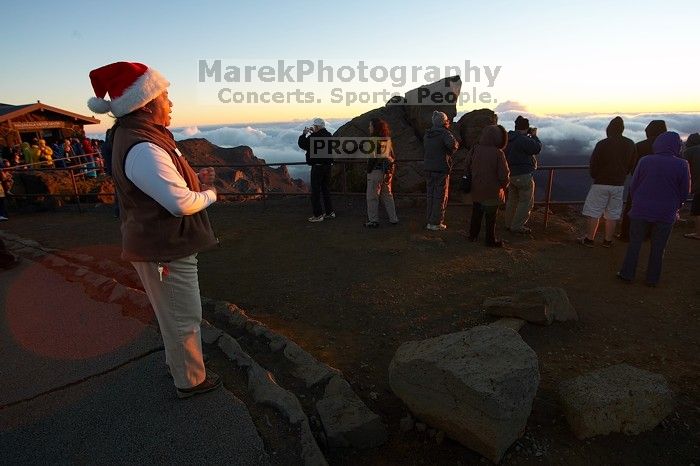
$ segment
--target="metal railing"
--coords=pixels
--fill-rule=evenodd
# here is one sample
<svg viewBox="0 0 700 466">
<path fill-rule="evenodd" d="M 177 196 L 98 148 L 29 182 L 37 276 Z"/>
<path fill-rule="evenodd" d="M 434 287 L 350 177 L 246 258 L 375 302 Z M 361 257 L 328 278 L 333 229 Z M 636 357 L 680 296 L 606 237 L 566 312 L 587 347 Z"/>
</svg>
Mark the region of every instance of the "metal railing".
<svg viewBox="0 0 700 466">
<path fill-rule="evenodd" d="M 73 190 L 72 196 L 76 199 L 77 210 L 82 213 L 82 207 L 80 199 L 81 195 L 86 195 L 89 193 L 80 193 L 78 188 L 77 179 L 88 176 L 88 173 L 93 172 L 97 175 L 102 169 L 98 167 L 96 161 L 88 162 L 81 161 L 86 157 L 93 157 L 102 155 L 97 152 L 91 153 L 53 159 L 51 162 L 43 161 L 28 163 L 6 167 L 0 167 L 5 172 L 9 172 L 15 174 L 29 174 L 35 172 L 67 172 L 70 177 Z M 38 193 L 12 193 L 12 198 L 24 198 L 67 197 L 70 195 L 64 194 Z M 67 162 L 70 165 L 63 167 L 55 167 L 57 161 Z M 103 193 L 107 196 L 114 196 L 114 193 Z M 50 163 L 54 164 L 53 168 L 52 166 L 46 166 Z M 80 163 L 72 163 L 77 160 Z"/>
<path fill-rule="evenodd" d="M 259 178 L 260 191 L 247 193 L 224 191 L 216 192 L 219 197 L 258 197 L 265 204 L 269 197 L 309 196 L 311 192 L 277 192 L 268 190 L 265 174 L 265 168 L 285 166 L 307 166 L 306 162 L 275 162 L 271 163 L 210 165 L 192 165 L 192 168 L 212 167 L 216 169 L 237 169 L 254 168 Z M 544 228 L 548 226 L 551 205 L 573 205 L 582 204 L 584 200 L 566 201 L 560 201 L 552 200 L 555 172 L 561 170 L 587 170 L 589 165 L 554 165 L 550 166 L 539 166 L 537 171 L 547 171 L 547 182 L 545 188 L 545 196 L 543 201 L 538 201 L 534 204 L 544 206 Z M 76 178 L 86 175 L 86 170 L 98 170 L 96 166 L 90 167 L 95 162 L 85 162 L 63 168 L 45 168 L 46 162 L 38 162 L 36 163 L 4 168 L 16 172 L 28 169 L 34 171 L 59 171 L 68 172 L 74 190 L 73 195 L 76 199 L 78 210 L 82 212 L 80 197 L 90 193 L 79 193 Z M 341 166 L 341 190 L 331 192 L 335 195 L 352 196 L 364 196 L 365 192 L 352 192 L 348 190 L 348 165 L 366 164 L 366 160 L 341 160 L 334 163 Z M 47 193 L 35 194 L 14 194 L 15 197 L 66 197 L 66 194 L 51 194 Z M 415 192 L 395 192 L 394 195 L 398 197 L 410 197 L 419 198 L 424 197 L 425 193 Z M 403 159 L 398 163 L 422 163 L 424 159 Z M 80 159 L 88 155 L 98 155 L 94 153 L 61 159 L 62 160 Z M 453 169 L 452 173 L 457 174 L 464 172 L 463 168 Z M 115 196 L 114 192 L 99 193 L 103 196 Z M 39 168 L 31 168 L 32 165 L 45 165 Z"/>
</svg>

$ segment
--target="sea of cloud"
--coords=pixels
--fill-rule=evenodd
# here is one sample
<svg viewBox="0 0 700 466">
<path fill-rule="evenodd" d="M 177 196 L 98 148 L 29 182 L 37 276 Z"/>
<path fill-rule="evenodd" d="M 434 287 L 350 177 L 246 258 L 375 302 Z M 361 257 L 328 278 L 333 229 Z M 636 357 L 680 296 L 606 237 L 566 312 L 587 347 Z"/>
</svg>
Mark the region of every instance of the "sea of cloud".
<svg viewBox="0 0 700 466">
<path fill-rule="evenodd" d="M 615 114 L 604 114 L 535 115 L 518 102 L 509 101 L 498 105 L 495 110 L 502 125 L 511 130 L 515 119 L 519 114 L 529 118 L 531 126 L 538 127 L 538 134 L 544 145 L 540 158 L 540 165 L 574 165 L 587 164 L 595 143 L 605 137 L 605 129 Z M 191 138 L 204 138 L 221 147 L 250 146 L 256 156 L 270 163 L 304 162 L 304 153 L 297 145 L 297 140 L 303 129 L 310 122 L 304 121 L 265 123 L 242 125 L 195 126 L 172 129 L 176 140 Z M 644 129 L 651 120 L 664 119 L 669 130 L 677 131 L 685 139 L 689 133 L 700 132 L 700 112 L 694 113 L 667 113 L 621 114 L 625 122 L 625 135 L 636 142 L 646 138 Z M 308 181 L 309 171 L 307 166 L 289 166 L 290 176 Z M 328 128 L 331 133 L 348 120 L 328 120 Z M 584 174 L 576 179 L 585 179 L 582 184 L 590 183 Z M 566 183 L 566 175 L 555 184 Z M 576 190 L 571 196 L 579 197 L 580 193 Z"/>
</svg>

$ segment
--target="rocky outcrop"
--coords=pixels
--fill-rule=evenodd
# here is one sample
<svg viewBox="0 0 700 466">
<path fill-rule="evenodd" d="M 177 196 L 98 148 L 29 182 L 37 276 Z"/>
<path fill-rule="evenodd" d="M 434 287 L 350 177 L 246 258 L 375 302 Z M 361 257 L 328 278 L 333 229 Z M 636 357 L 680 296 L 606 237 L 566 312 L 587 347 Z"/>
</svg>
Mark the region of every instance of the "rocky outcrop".
<svg viewBox="0 0 700 466">
<path fill-rule="evenodd" d="M 457 115 L 456 105 L 461 89 L 462 82 L 459 76 L 452 76 L 412 90 L 406 93 L 403 101 L 394 98 L 386 105 L 401 106 L 406 120 L 413 130 L 418 138 L 422 141 L 425 133 L 432 125 L 432 111 L 439 111 L 445 113 L 451 122 Z"/>
<path fill-rule="evenodd" d="M 274 168 L 264 166 L 265 160 L 257 158 L 250 147 L 242 146 L 231 148 L 223 148 L 215 145 L 204 139 L 188 139 L 177 142 L 178 147 L 191 165 L 204 166 L 239 165 L 251 165 L 246 167 L 234 168 L 216 168 L 217 178 L 215 185 L 220 192 L 242 193 L 247 196 L 220 196 L 220 201 L 243 201 L 262 198 L 263 188 L 268 193 L 306 193 L 308 189 L 303 180 L 291 178 L 285 165 Z M 76 202 L 74 185 L 69 171 L 43 172 L 30 170 L 15 172 L 13 190 L 19 205 L 31 204 L 46 208 L 50 208 Z M 75 180 L 81 202 L 110 204 L 114 202 L 114 183 L 111 177 L 105 176 L 93 179 L 79 176 Z M 31 194 L 25 199 L 22 194 Z"/>
<path fill-rule="evenodd" d="M 564 289 L 553 287 L 540 287 L 536 288 L 518 291 L 514 296 L 505 296 L 485 299 L 483 307 L 488 314 L 505 317 L 513 317 L 525 320 L 532 323 L 543 325 L 549 325 L 554 321 L 563 321 L 578 320 L 578 315 L 569 300 Z"/>
<path fill-rule="evenodd" d="M 425 185 L 422 160 L 424 156 L 422 139 L 426 130 L 430 128 L 432 112 L 436 110 L 446 113 L 452 121 L 457 115 L 456 104 L 430 103 L 429 99 L 418 97 L 427 94 L 440 96 L 437 100 L 445 101 L 451 93 L 459 97 L 462 82 L 458 76 L 454 76 L 412 90 L 406 93 L 404 98 L 394 97 L 383 107 L 375 109 L 354 118 L 335 131 L 334 136 L 351 137 L 369 136 L 368 126 L 371 118 L 381 118 L 387 121 L 391 129 L 392 139 L 397 160 L 397 171 L 394 183 L 394 190 L 404 192 L 424 192 Z M 484 126 L 497 122 L 497 115 L 491 109 L 480 109 L 465 114 L 453 126 L 453 131 L 460 139 L 464 139 L 466 145 L 455 154 L 455 167 L 459 169 L 463 168 L 467 153 L 466 148 L 477 141 Z M 336 165 L 333 176 L 334 188 L 340 190 L 344 183 L 349 191 L 360 192 L 364 190 L 366 185 L 366 173 L 364 164 L 351 164 L 346 166 L 344 175 L 340 165 Z"/>
<path fill-rule="evenodd" d="M 498 326 L 479 326 L 470 330 L 421 341 L 408 342 L 400 346 L 391 362 L 389 370 L 389 382 L 394 393 L 403 400 L 416 417 L 497 463 L 511 444 L 520 437 L 525 427 L 539 383 L 538 357 L 514 330 Z"/>
<path fill-rule="evenodd" d="M 575 435 L 580 439 L 617 432 L 634 435 L 654 428 L 672 412 L 674 404 L 672 391 L 664 377 L 626 364 L 620 364 L 595 371 L 561 383 L 558 390 L 560 402 L 568 423 Z"/>
<path fill-rule="evenodd" d="M 237 165 L 251 165 L 246 167 L 230 168 L 216 168 L 217 177 L 216 186 L 217 190 L 250 195 L 245 197 L 229 196 L 222 200 L 237 201 L 242 201 L 250 199 L 259 199 L 264 187 L 266 192 L 287 193 L 297 193 L 306 192 L 307 188 L 303 181 L 291 178 L 285 165 L 274 168 L 264 166 L 265 160 L 256 157 L 249 146 L 240 146 L 232 148 L 222 148 L 211 143 L 205 139 L 195 138 L 176 142 L 178 147 L 191 165 L 204 166 Z"/>
<path fill-rule="evenodd" d="M 454 126 L 455 132 L 459 135 L 463 149 L 469 149 L 478 142 L 484 127 L 498 123 L 498 117 L 491 109 L 479 109 L 464 114 Z"/>
</svg>

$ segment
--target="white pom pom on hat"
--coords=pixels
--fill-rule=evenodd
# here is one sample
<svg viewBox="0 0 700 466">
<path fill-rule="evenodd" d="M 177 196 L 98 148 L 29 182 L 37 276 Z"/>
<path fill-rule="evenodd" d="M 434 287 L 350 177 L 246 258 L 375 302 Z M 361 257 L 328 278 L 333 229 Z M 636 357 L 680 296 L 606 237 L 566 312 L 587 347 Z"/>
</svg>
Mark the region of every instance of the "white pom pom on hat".
<svg viewBox="0 0 700 466">
<path fill-rule="evenodd" d="M 95 69 L 90 72 L 91 83 L 96 97 L 92 97 L 87 101 L 88 108 L 96 113 L 106 113 L 111 111 L 114 116 L 121 117 L 141 107 L 161 94 L 171 84 L 158 71 L 143 64 L 132 62 L 117 62 Z M 108 93 L 111 100 L 104 99 Z"/>
<path fill-rule="evenodd" d="M 94 112 L 100 114 L 108 113 L 111 109 L 110 102 L 102 98 L 94 97 L 90 97 L 87 103 L 88 108 Z"/>
</svg>

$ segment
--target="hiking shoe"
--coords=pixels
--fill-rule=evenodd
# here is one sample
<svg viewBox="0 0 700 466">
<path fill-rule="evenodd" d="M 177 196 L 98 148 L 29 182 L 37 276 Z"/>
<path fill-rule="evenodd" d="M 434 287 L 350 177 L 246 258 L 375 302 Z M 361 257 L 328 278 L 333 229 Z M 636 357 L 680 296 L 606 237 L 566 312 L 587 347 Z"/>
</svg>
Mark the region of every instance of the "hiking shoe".
<svg viewBox="0 0 700 466">
<path fill-rule="evenodd" d="M 207 371 L 207 374 L 205 380 L 199 384 L 193 387 L 185 389 L 177 389 L 177 397 L 181 399 L 187 398 L 192 396 L 209 392 L 218 388 L 222 385 L 222 381 L 219 375 L 211 371 Z"/>
<path fill-rule="evenodd" d="M 585 236 L 580 238 L 579 239 L 578 237 L 577 242 L 582 245 L 590 248 L 594 247 L 594 243 L 595 244 L 593 240 L 589 239 Z"/>
<path fill-rule="evenodd" d="M 426 227 L 427 230 L 434 231 L 439 231 L 440 229 L 439 225 L 427 224 Z"/>
<path fill-rule="evenodd" d="M 332 213 L 326 214 L 323 217 L 326 219 L 335 219 L 336 217 L 336 213 L 334 212 L 330 212 Z"/>
<path fill-rule="evenodd" d="M 324 219 L 324 215 L 320 215 L 318 216 L 312 216 L 308 218 L 308 221 L 314 223 L 318 222 L 322 222 Z"/>
<path fill-rule="evenodd" d="M 379 227 L 379 223 L 377 222 L 369 221 L 365 223 L 364 226 L 368 228 L 377 228 Z"/>
<path fill-rule="evenodd" d="M 611 240 L 604 240 L 601 247 L 610 248 L 613 246 L 613 241 Z"/>
</svg>

